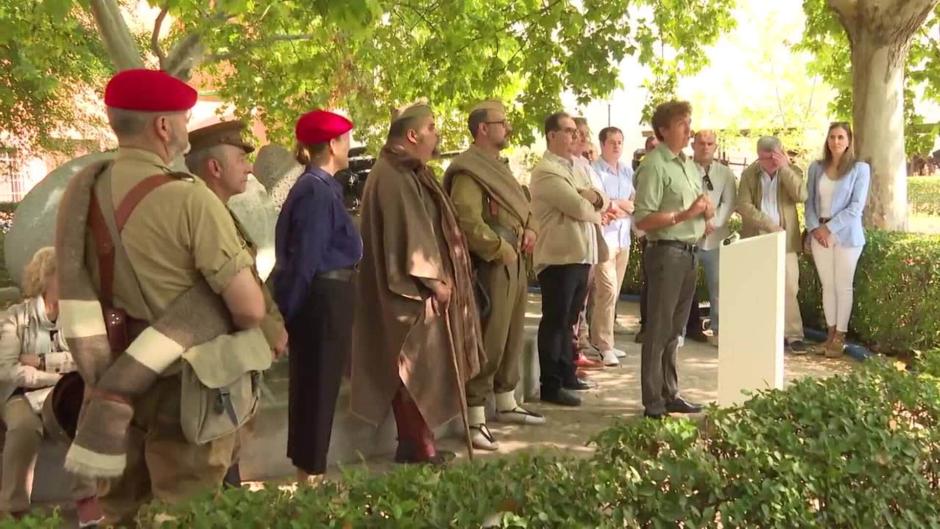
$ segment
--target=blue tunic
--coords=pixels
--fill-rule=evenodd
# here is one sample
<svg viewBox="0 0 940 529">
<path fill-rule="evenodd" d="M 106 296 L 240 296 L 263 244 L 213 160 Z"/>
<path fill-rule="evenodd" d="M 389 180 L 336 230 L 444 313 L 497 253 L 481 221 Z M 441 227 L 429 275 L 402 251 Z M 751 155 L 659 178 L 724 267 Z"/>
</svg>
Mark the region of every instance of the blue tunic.
<svg viewBox="0 0 940 529">
<path fill-rule="evenodd" d="M 275 245 L 276 259 L 274 275 L 274 297 L 286 321 L 291 321 L 301 310 L 308 296 L 311 283 L 316 275 L 325 272 L 355 266 L 362 257 L 363 249 L 361 237 L 343 203 L 343 192 L 341 184 L 325 171 L 317 167 L 308 167 L 292 187 L 283 205 L 276 224 Z"/>
</svg>

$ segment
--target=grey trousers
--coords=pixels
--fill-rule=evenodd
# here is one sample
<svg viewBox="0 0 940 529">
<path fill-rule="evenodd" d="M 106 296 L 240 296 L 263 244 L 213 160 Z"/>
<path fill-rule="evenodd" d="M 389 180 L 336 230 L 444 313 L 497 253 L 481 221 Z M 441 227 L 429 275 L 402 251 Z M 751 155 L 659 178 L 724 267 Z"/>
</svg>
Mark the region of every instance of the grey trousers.
<svg viewBox="0 0 940 529">
<path fill-rule="evenodd" d="M 666 404 L 678 398 L 677 350 L 678 338 L 685 328 L 690 308 L 695 294 L 697 257 L 691 251 L 671 246 L 648 244 L 644 256 L 648 287 L 648 302 L 647 315 L 649 320 L 645 327 L 645 334 L 642 346 L 641 371 L 642 401 L 646 412 L 650 414 L 664 414 Z"/>
</svg>

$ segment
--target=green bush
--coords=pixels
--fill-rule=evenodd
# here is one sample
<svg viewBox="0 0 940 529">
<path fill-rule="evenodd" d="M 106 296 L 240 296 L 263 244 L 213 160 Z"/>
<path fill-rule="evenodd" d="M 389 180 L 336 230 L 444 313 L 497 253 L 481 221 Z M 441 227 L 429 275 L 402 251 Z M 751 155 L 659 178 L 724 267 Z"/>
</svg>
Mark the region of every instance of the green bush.
<svg viewBox="0 0 940 529">
<path fill-rule="evenodd" d="M 929 215 L 940 216 L 940 177 L 912 177 L 907 180 L 908 184 L 908 198 L 909 208 L 911 212 Z"/>
<path fill-rule="evenodd" d="M 854 304 L 850 327 L 850 335 L 878 352 L 893 353 L 940 348 L 940 236 L 868 230 L 867 242 L 858 265 L 855 281 Z M 825 329 L 821 291 L 815 266 L 810 255 L 804 254 L 800 260 L 800 289 L 799 298 L 804 324 L 815 328 Z M 623 289 L 625 293 L 639 293 L 639 268 L 642 252 L 634 241 Z M 698 300 L 707 300 L 707 290 L 700 272 Z"/>
<path fill-rule="evenodd" d="M 19 202 L 0 202 L 0 212 L 7 213 L 14 213 Z"/>
<path fill-rule="evenodd" d="M 699 423 L 686 419 L 619 421 L 592 441 L 597 450 L 588 458 L 523 455 L 505 459 L 456 465 L 444 471 L 425 467 L 401 467 L 384 476 L 351 471 L 341 482 L 291 492 L 272 485 L 260 491 L 232 490 L 175 507 L 151 506 L 142 512 L 142 526 L 150 528 L 157 513 L 174 517 L 161 528 L 408 528 L 479 528 L 487 521 L 500 528 L 645 528 L 649 527 L 728 528 L 940 528 L 940 378 L 940 365 L 924 363 L 918 376 L 876 359 L 844 376 L 798 381 L 786 390 L 761 392 L 742 405 L 725 409 L 710 408 Z M 55 527 L 34 519 L 32 528 Z"/>
</svg>

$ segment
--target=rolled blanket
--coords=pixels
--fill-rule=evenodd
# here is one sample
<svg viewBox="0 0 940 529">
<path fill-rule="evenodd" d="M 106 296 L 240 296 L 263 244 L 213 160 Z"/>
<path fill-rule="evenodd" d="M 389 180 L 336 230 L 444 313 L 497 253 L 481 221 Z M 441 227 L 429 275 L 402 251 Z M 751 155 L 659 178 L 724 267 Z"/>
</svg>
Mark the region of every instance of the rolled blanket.
<svg viewBox="0 0 940 529">
<path fill-rule="evenodd" d="M 91 477 L 116 477 L 122 474 L 126 465 L 127 432 L 133 415 L 133 399 L 147 391 L 163 371 L 181 357 L 184 350 L 234 330 L 230 314 L 219 296 L 202 280 L 180 296 L 132 342 L 125 352 L 115 355 L 110 348 L 98 290 L 86 265 L 95 255 L 86 255 L 87 226 L 92 193 L 96 179 L 107 167 L 97 163 L 72 178 L 59 206 L 55 244 L 60 285 L 60 318 L 62 330 L 86 386 L 86 395 L 75 438 L 67 454 L 64 467 L 73 473 Z M 116 252 L 115 270 L 130 266 L 121 252 Z"/>
</svg>

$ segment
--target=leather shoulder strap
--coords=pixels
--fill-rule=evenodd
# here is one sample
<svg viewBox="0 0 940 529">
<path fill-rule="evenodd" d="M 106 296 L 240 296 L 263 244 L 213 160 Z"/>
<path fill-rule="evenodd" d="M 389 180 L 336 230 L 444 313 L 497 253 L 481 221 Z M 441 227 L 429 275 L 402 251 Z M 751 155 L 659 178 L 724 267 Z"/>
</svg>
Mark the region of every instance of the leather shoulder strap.
<svg viewBox="0 0 940 529">
<path fill-rule="evenodd" d="M 124 226 L 136 207 L 151 191 L 164 184 L 174 181 L 173 177 L 167 174 L 156 174 L 145 179 L 133 187 L 125 196 L 114 212 L 116 226 L 119 233 L 122 231 Z"/>
<path fill-rule="evenodd" d="M 98 258 L 100 283 L 99 288 L 100 299 L 103 305 L 108 308 L 113 307 L 113 289 L 115 269 L 116 245 L 120 244 L 120 234 L 126 222 L 136 207 L 151 191 L 164 184 L 174 181 L 172 176 L 165 174 L 158 174 L 149 177 L 135 185 L 125 196 L 114 211 L 104 209 L 95 186 L 93 186 L 89 215 L 89 223 L 95 243 Z M 110 192 L 106 192 L 108 198 L 104 205 L 110 205 Z M 113 215 L 113 225 L 109 220 Z M 111 185 L 105 185 L 109 191 Z"/>
</svg>

